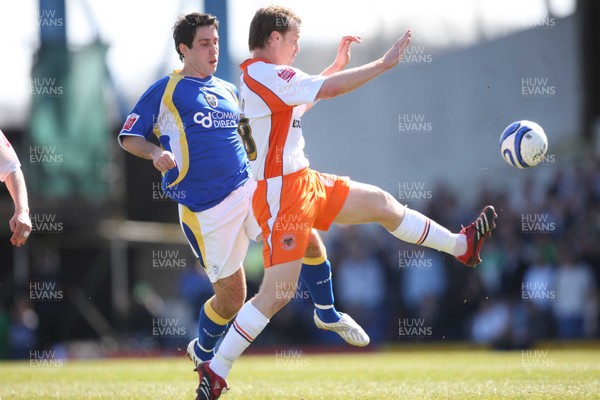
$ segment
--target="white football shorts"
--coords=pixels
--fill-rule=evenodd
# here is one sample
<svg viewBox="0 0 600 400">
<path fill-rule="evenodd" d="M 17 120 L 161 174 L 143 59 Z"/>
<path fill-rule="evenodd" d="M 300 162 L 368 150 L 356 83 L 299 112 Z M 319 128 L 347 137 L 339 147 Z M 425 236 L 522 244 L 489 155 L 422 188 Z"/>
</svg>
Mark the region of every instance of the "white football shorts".
<svg viewBox="0 0 600 400">
<path fill-rule="evenodd" d="M 254 217 L 252 209 L 252 197 L 256 187 L 256 181 L 251 177 L 241 186 L 228 195 L 222 202 L 211 208 L 200 212 L 194 212 L 179 203 L 179 214 L 181 227 L 195 255 L 205 270 L 212 283 L 232 275 L 240 268 L 248 250 L 249 240 L 261 241 L 261 229 Z"/>
</svg>

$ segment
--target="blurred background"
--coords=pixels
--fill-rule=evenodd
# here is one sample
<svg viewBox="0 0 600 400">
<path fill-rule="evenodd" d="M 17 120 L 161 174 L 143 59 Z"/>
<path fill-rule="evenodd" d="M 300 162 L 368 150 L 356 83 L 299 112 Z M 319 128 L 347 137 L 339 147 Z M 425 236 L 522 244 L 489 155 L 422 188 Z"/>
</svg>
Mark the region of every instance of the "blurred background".
<svg viewBox="0 0 600 400">
<path fill-rule="evenodd" d="M 377 58 L 410 26 L 414 40 L 398 67 L 352 93 L 317 105 L 302 121 L 312 168 L 375 184 L 454 231 L 473 220 L 484 204 L 494 204 L 499 214 L 497 230 L 483 249 L 483 262 L 474 271 L 441 253 L 402 243 L 377 226 L 335 227 L 323 234 L 333 266 L 336 306 L 354 317 L 371 336 L 374 348 L 385 345 L 443 342 L 475 343 L 500 349 L 524 349 L 541 340 L 588 340 L 598 338 L 600 267 L 600 45 L 600 3 L 593 0 L 537 0 L 383 1 L 277 1 L 292 8 L 303 18 L 301 49 L 295 66 L 316 75 L 332 62 L 341 35 L 361 34 L 364 43 L 354 46 L 349 68 Z M 220 20 L 221 51 L 218 76 L 238 84 L 238 64 L 248 57 L 247 30 L 255 10 L 268 2 L 252 0 L 160 1 L 24 0 L 16 4 L 0 3 L 0 127 L 18 153 L 26 179 L 34 231 L 25 247 L 12 248 L 8 223 L 14 209 L 7 189 L 0 189 L 0 358 L 29 358 L 32 351 L 50 350 L 62 358 L 179 353 L 195 335 L 198 308 L 212 293 L 209 281 L 198 267 L 178 225 L 177 207 L 160 190 L 160 175 L 149 162 L 126 154 L 115 141 L 127 114 L 149 85 L 180 66 L 170 31 L 178 15 L 194 11 L 214 13 Z M 317 331 L 312 321 L 312 301 L 301 285 L 295 298 L 274 319 L 252 348 L 299 345 L 350 350 L 335 334 Z M 521 118 L 536 121 L 545 129 L 550 145 L 544 161 L 536 167 L 521 171 L 503 162 L 497 141 L 504 127 Z M 261 245 L 251 245 L 246 261 L 249 295 L 255 293 L 262 276 Z"/>
</svg>

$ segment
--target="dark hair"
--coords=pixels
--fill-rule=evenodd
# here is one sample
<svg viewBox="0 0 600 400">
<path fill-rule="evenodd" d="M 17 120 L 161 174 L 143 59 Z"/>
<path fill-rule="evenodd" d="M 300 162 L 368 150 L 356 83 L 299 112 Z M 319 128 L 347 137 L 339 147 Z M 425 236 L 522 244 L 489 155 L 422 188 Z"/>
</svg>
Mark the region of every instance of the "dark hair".
<svg viewBox="0 0 600 400">
<path fill-rule="evenodd" d="M 184 57 L 179 49 L 179 45 L 183 43 L 190 48 L 192 48 L 197 28 L 205 26 L 212 26 L 216 29 L 218 29 L 218 21 L 216 17 L 209 14 L 191 13 L 189 14 L 179 16 L 173 28 L 173 37 L 175 44 L 176 50 L 179 55 L 180 60 L 184 62 Z"/>
<path fill-rule="evenodd" d="M 272 32 L 276 31 L 284 34 L 293 27 L 299 27 L 301 24 L 301 18 L 290 9 L 285 7 L 272 5 L 258 9 L 253 18 L 250 25 L 248 46 L 250 51 L 257 49 L 263 49 L 266 45 L 269 38 Z"/>
</svg>

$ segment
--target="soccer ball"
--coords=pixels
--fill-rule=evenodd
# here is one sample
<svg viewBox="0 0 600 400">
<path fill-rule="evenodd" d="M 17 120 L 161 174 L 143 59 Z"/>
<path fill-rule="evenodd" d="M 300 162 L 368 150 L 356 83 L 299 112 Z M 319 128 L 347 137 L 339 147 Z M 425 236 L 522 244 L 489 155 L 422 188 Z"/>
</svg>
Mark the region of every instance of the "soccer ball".
<svg viewBox="0 0 600 400">
<path fill-rule="evenodd" d="M 502 133 L 499 141 L 502 157 L 507 163 L 520 169 L 535 166 L 543 160 L 548 147 L 547 137 L 542 127 L 536 123 L 526 120 L 522 120 L 510 124 Z"/>
</svg>

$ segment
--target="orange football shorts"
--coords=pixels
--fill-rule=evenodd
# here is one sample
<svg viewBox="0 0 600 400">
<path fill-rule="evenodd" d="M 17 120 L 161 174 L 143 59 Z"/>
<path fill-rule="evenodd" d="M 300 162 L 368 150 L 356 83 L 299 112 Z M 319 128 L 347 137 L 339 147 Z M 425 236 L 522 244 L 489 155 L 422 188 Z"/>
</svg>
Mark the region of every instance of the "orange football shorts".
<svg viewBox="0 0 600 400">
<path fill-rule="evenodd" d="M 253 212 L 262 230 L 263 242 L 263 255 L 265 268 L 287 262 L 303 258 L 306 248 L 311 229 L 328 230 L 337 215 L 342 208 L 349 192 L 349 178 L 317 172 L 307 167 L 294 173 L 258 181 L 258 185 L 253 197 Z"/>
</svg>

